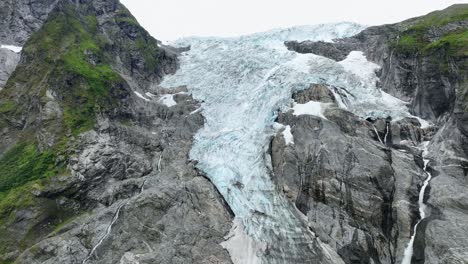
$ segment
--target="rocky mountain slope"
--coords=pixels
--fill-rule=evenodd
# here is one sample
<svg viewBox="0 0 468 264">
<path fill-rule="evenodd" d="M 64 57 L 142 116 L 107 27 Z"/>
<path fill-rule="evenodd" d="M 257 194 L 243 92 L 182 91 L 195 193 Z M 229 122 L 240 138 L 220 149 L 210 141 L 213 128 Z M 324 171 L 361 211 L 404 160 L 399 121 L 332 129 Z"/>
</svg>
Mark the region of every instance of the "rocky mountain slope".
<svg viewBox="0 0 468 264">
<path fill-rule="evenodd" d="M 163 89 L 157 85 L 164 75 L 175 71 L 179 66 L 176 51 L 161 46 L 145 31 L 119 2 L 106 1 L 58 1 L 53 8 L 43 7 L 47 15 L 23 14 L 30 5 L 12 1 L 7 8 L 11 11 L 5 35 L 0 42 L 12 45 L 24 45 L 18 65 L 0 94 L 1 157 L 0 162 L 0 263 L 133 263 L 138 258 L 143 263 L 183 263 L 230 262 L 229 255 L 219 244 L 229 230 L 232 216 L 215 188 L 194 167 L 194 163 L 187 159 L 194 133 L 204 124 L 200 113 L 189 114 L 200 106 L 182 87 L 171 90 Z M 27 17 L 38 24 L 17 24 L 18 16 Z M 170 107 L 159 97 L 170 95 L 175 105 Z"/>
<path fill-rule="evenodd" d="M 85 0 L 19 1 L 7 0 L 0 3 L 0 194 L 0 263 L 375 263 L 468 263 L 465 246 L 468 242 L 466 170 L 468 166 L 467 79 L 468 5 L 459 5 L 396 24 L 365 28 L 359 25 L 344 23 L 278 30 L 236 38 L 192 38 L 179 41 L 178 48 L 165 46 L 148 34 L 118 0 Z M 432 178 L 424 193 L 420 190 L 430 174 Z"/>
</svg>

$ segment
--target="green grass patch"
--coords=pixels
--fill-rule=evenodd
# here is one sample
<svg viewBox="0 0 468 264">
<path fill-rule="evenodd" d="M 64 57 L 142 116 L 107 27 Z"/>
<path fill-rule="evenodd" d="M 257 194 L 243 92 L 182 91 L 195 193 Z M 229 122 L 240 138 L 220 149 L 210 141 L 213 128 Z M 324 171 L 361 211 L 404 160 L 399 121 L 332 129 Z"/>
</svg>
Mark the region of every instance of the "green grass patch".
<svg viewBox="0 0 468 264">
<path fill-rule="evenodd" d="M 98 32 L 98 21 L 94 15 L 81 16 L 72 6 L 66 4 L 62 11 L 52 14 L 41 30 L 36 33 L 25 49 L 29 55 L 38 61 L 39 66 L 50 68 L 53 83 L 48 86 L 60 88 L 56 92 L 62 96 L 60 104 L 64 110 L 64 117 L 63 121 L 66 127 L 75 135 L 92 129 L 96 121 L 96 114 L 101 111 L 105 111 L 115 107 L 116 101 L 111 98 L 110 93 L 113 86 L 123 81 L 121 77 L 113 71 L 103 54 L 107 43 Z"/>
<path fill-rule="evenodd" d="M 64 168 L 57 167 L 55 163 L 55 154 L 51 151 L 46 151 L 40 152 L 36 144 L 20 143 L 15 146 L 4 154 L 0 161 L 0 192 L 5 192 L 31 181 L 56 175 L 63 172 Z"/>
<path fill-rule="evenodd" d="M 449 55 L 457 57 L 464 56 L 468 56 L 468 30 L 462 32 L 454 32 L 447 35 L 438 40 L 433 42 L 429 44 L 424 47 L 424 51 L 429 51 L 442 50 L 446 51 Z"/>
<path fill-rule="evenodd" d="M 435 51 L 442 52 L 446 55 L 455 57 L 467 55 L 467 30 L 449 32 L 436 41 L 431 41 L 429 37 L 431 29 L 440 28 L 450 23 L 454 23 L 468 19 L 468 5 L 455 5 L 444 10 L 433 12 L 425 16 L 409 20 L 402 24 L 409 26 L 402 32 L 401 32 L 399 41 L 395 41 L 392 45 L 398 51 L 405 55 L 409 56 L 422 54 L 423 55 Z"/>
<path fill-rule="evenodd" d="M 401 52 L 405 54 L 414 54 L 418 53 L 425 44 L 426 43 L 419 38 L 419 37 L 408 35 L 403 35 L 398 42 L 397 47 L 397 49 Z"/>
<path fill-rule="evenodd" d="M 17 187 L 5 192 L 0 192 L 0 223 L 3 225 L 9 218 L 12 211 L 28 207 L 34 205 L 35 198 L 31 191 L 35 188 L 40 188 L 40 185 L 36 182 L 31 182 L 21 186 Z"/>
<path fill-rule="evenodd" d="M 417 31 L 422 30 L 426 30 L 431 27 L 440 27 L 454 22 L 466 20 L 468 19 L 468 5 L 455 5 L 446 9 L 432 12 L 420 18 L 415 19 L 417 21 L 411 28 L 411 30 L 415 30 Z"/>
<path fill-rule="evenodd" d="M 0 113 L 7 113 L 13 111 L 15 108 L 15 104 L 11 101 L 7 101 L 1 104 L 0 105 Z"/>
</svg>

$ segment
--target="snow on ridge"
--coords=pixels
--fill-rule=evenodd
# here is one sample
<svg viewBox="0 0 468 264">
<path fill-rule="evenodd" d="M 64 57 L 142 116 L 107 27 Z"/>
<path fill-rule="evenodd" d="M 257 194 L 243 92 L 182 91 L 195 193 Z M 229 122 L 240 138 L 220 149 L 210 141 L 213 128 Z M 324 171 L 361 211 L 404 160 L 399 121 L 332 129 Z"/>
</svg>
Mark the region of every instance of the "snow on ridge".
<svg viewBox="0 0 468 264">
<path fill-rule="evenodd" d="M 0 45 L 0 48 L 5 49 L 7 49 L 16 53 L 20 53 L 22 51 L 22 47 L 11 45 L 2 45 L 4 44 Z"/>
</svg>

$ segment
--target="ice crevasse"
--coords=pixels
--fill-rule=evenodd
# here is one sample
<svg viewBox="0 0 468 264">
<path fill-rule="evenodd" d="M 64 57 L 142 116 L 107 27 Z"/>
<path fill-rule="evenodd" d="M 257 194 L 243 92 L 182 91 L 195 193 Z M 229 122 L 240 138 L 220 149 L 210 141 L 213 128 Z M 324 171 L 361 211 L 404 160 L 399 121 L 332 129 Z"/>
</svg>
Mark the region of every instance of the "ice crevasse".
<svg viewBox="0 0 468 264">
<path fill-rule="evenodd" d="M 187 86 L 194 98 L 204 102 L 202 109 L 207 123 L 197 134 L 189 158 L 199 161 L 198 167 L 204 171 L 224 197 L 236 216 L 236 220 L 228 241 L 224 243 L 235 263 L 342 263 L 338 256 L 310 232 L 292 203 L 277 191 L 271 179 L 271 160 L 266 152 L 270 135 L 276 132 L 274 121 L 278 110 L 286 110 L 294 106 L 290 96 L 294 91 L 308 88 L 313 83 L 321 83 L 344 89 L 351 95 L 346 99 L 339 100 L 341 106 L 362 117 L 384 117 L 391 116 L 395 119 L 410 116 L 405 103 L 379 90 L 376 85 L 378 80 L 375 73 L 378 66 L 366 60 L 362 52 L 351 52 L 344 61 L 338 62 L 312 54 L 300 54 L 287 50 L 283 41 L 292 40 L 331 41 L 336 38 L 352 36 L 363 30 L 364 26 L 351 23 L 338 23 L 276 30 L 233 38 L 211 38 L 197 37 L 182 39 L 174 44 L 180 46 L 191 46 L 191 50 L 181 55 L 181 68 L 173 75 L 166 77 L 161 85 L 165 87 Z"/>
</svg>

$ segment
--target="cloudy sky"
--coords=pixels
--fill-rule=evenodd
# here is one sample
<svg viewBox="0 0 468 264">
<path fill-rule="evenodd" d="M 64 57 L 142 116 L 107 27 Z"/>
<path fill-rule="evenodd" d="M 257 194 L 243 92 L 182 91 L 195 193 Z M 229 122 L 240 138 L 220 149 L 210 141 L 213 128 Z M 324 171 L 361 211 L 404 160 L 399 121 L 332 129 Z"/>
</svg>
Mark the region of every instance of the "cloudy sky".
<svg viewBox="0 0 468 264">
<path fill-rule="evenodd" d="M 163 0 L 120 0 L 125 4 L 144 27 L 155 37 L 165 41 L 172 40 L 182 37 L 195 35 L 200 36 L 232 36 L 268 30 L 274 28 L 298 25 L 326 23 L 331 22 L 350 21 L 368 25 L 374 25 L 397 22 L 412 17 L 423 15 L 434 10 L 442 9 L 454 3 L 467 3 L 468 1 L 438 0 Z"/>
</svg>

